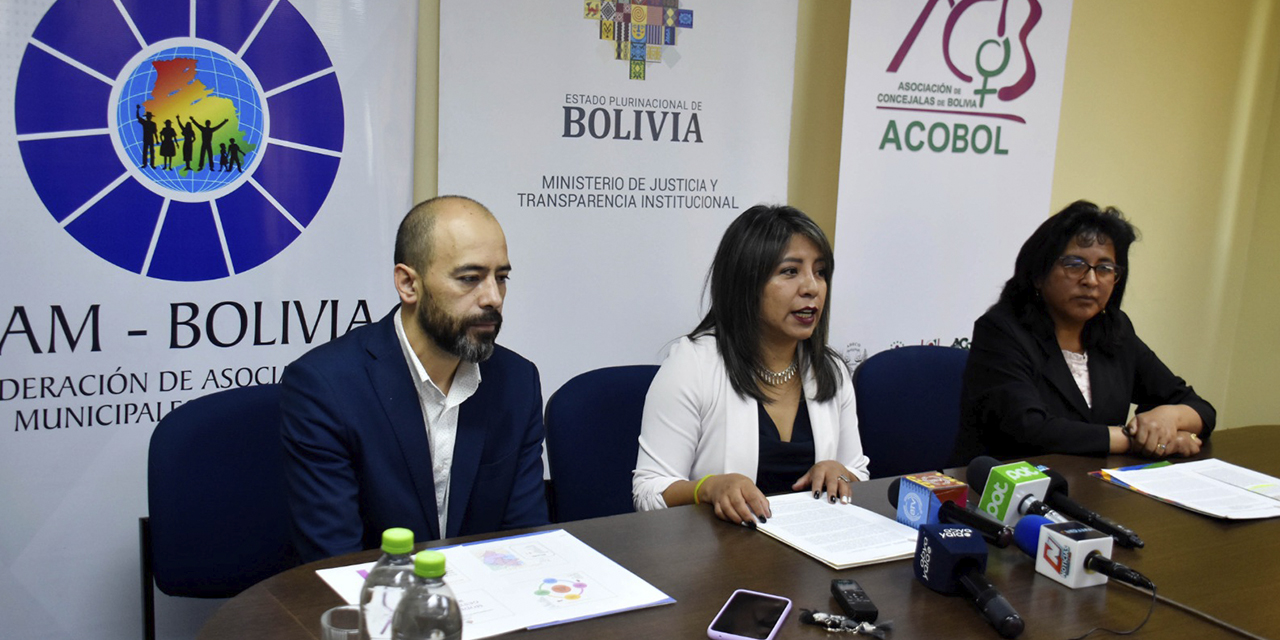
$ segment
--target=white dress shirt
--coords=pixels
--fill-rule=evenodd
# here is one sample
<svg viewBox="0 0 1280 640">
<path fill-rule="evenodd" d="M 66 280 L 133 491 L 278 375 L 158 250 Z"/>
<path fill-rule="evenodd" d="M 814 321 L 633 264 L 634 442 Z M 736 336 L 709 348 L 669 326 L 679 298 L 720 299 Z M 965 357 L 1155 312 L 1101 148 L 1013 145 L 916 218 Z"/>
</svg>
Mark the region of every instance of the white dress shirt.
<svg viewBox="0 0 1280 640">
<path fill-rule="evenodd" d="M 441 536 L 446 530 L 449 500 L 450 477 L 457 431 L 460 405 L 474 394 L 480 384 L 481 378 L 478 364 L 465 361 L 460 361 L 448 394 L 443 393 L 430 377 L 409 343 L 404 330 L 401 314 L 397 312 L 394 318 L 395 329 L 403 352 L 413 377 L 418 394 L 429 444 L 432 463 L 433 479 Z"/>
</svg>

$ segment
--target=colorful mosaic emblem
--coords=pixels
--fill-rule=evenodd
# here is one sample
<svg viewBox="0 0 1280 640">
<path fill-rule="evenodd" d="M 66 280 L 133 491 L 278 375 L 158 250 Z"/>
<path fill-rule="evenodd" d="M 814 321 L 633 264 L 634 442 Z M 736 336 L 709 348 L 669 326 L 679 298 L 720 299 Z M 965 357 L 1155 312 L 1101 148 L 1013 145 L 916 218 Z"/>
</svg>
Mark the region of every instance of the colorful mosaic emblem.
<svg viewBox="0 0 1280 640">
<path fill-rule="evenodd" d="M 613 43 L 615 60 L 628 62 L 629 79 L 642 80 L 646 79 L 646 65 L 666 61 L 670 66 L 680 59 L 674 50 L 663 51 L 676 45 L 678 29 L 693 29 L 693 11 L 679 8 L 679 0 L 584 0 L 584 18 L 600 22 L 599 39 Z"/>
</svg>

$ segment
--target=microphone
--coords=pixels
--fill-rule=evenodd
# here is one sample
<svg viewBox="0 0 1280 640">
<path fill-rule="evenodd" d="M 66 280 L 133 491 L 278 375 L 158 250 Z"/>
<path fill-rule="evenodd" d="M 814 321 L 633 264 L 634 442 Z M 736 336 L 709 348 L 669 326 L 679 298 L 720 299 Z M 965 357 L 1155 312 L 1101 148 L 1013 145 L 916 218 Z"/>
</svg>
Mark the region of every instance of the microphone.
<svg viewBox="0 0 1280 640">
<path fill-rule="evenodd" d="M 932 473 L 927 474 L 903 476 L 899 482 L 890 484 L 888 488 L 889 503 L 897 509 L 897 520 L 901 523 L 918 529 L 921 524 L 947 523 L 968 526 L 979 532 L 988 543 L 1000 548 L 1007 548 L 1013 541 L 1013 529 L 982 514 L 966 508 L 964 504 L 967 499 L 967 485 L 942 474 Z"/>
<path fill-rule="evenodd" d="M 1114 538 L 1117 544 L 1126 548 L 1141 548 L 1145 546 L 1144 541 L 1133 531 L 1081 505 L 1068 497 L 1068 485 L 1066 479 L 1059 473 L 1051 469 L 1043 469 L 1043 473 L 1051 479 L 1044 501 L 1056 511 L 1074 520 L 1080 521 Z"/>
<path fill-rule="evenodd" d="M 1015 540 L 1019 548 L 1035 559 L 1036 571 L 1071 588 L 1081 588 L 1104 584 L 1108 577 L 1151 591 L 1155 591 L 1155 585 L 1139 572 L 1110 559 L 1113 542 L 1111 537 L 1076 521 L 1057 523 L 1040 516 L 1028 515 L 1015 526 Z"/>
<path fill-rule="evenodd" d="M 932 590 L 948 595 L 965 594 L 993 628 L 1004 638 L 1015 638 L 1025 629 L 1025 623 L 1015 610 L 984 574 L 987 561 L 987 548 L 978 533 L 969 527 L 945 524 L 922 524 L 919 529 L 916 552 L 913 562 L 913 569 L 917 579 Z"/>
<path fill-rule="evenodd" d="M 1004 524 L 1012 526 L 1022 516 L 1028 514 L 1041 515 L 1060 522 L 1068 519 L 1054 511 L 1042 502 L 1048 491 L 1050 479 L 1036 467 L 1024 461 L 1004 464 L 988 456 L 979 456 L 968 465 L 967 476 L 970 483 L 981 496 L 978 509 Z"/>
</svg>

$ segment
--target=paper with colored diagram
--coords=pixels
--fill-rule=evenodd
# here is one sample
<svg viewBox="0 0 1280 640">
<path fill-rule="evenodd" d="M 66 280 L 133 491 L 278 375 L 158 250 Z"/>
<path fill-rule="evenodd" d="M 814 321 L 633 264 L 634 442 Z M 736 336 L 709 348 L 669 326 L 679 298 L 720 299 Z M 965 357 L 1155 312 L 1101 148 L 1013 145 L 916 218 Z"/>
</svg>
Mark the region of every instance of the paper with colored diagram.
<svg viewBox="0 0 1280 640">
<path fill-rule="evenodd" d="M 474 640 L 526 628 L 546 626 L 635 609 L 673 603 L 673 599 L 565 531 L 554 530 L 436 549 L 446 556 L 446 581 L 458 599 L 464 618 L 463 640 Z M 365 575 L 373 562 L 316 571 L 347 603 L 357 604 Z"/>
</svg>

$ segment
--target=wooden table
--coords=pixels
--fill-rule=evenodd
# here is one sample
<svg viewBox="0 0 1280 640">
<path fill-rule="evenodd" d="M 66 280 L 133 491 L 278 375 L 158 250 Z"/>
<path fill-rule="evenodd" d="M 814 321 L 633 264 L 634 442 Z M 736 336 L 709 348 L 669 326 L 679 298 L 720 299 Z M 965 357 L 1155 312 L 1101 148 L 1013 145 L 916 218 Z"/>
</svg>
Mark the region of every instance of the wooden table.
<svg viewBox="0 0 1280 640">
<path fill-rule="evenodd" d="M 699 638 L 728 595 L 739 587 L 787 596 L 800 608 L 837 611 L 828 591 L 832 577 L 856 578 L 881 610 L 881 620 L 894 620 L 890 640 L 914 638 L 998 638 L 967 600 L 935 594 L 915 580 L 908 559 L 838 572 L 760 533 L 716 520 L 708 509 L 689 506 L 650 513 L 621 515 L 539 528 L 563 528 L 676 599 L 674 604 L 509 635 L 520 640 L 551 638 Z M 1224 522 L 1186 511 L 1085 476 L 1086 471 L 1140 462 L 1122 455 L 1103 459 L 1055 455 L 1033 459 L 1056 469 L 1068 478 L 1074 499 L 1134 529 L 1147 543 L 1145 550 L 1115 549 L 1114 558 L 1149 575 L 1164 595 L 1263 637 L 1280 637 L 1280 618 L 1274 599 L 1275 570 L 1280 567 L 1280 520 Z M 987 574 L 1027 622 L 1022 639 L 1074 637 L 1096 626 L 1129 630 L 1145 615 L 1152 599 L 1148 595 L 1116 584 L 1079 590 L 1070 590 L 1034 573 L 1032 560 L 1013 548 L 991 550 Z M 200 640 L 315 639 L 321 612 L 343 602 L 313 571 L 373 560 L 379 552 L 369 551 L 305 565 L 268 579 L 228 601 L 201 629 Z M 1280 427 L 1254 427 L 1220 432 L 1202 455 L 1216 457 L 1274 475 L 1280 475 Z M 1139 636 L 1153 638 L 1240 638 L 1192 614 L 1160 603 Z M 855 503 L 890 517 L 894 516 L 885 495 L 890 478 L 855 484 Z M 800 624 L 794 613 L 779 638 L 834 638 L 820 629 Z M 430 543 L 441 546 L 499 536 L 471 536 Z"/>
</svg>

